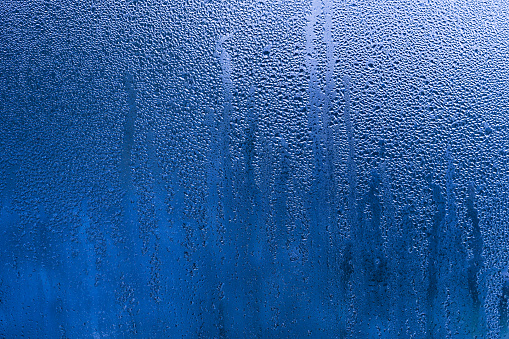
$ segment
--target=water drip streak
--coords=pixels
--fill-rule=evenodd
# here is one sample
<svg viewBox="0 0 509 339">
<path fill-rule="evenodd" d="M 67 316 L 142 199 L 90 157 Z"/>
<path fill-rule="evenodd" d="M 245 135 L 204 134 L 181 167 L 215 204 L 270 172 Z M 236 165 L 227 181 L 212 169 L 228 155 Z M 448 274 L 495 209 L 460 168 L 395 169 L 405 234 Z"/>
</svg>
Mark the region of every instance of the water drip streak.
<svg viewBox="0 0 509 339">
<path fill-rule="evenodd" d="M 239 231 L 236 222 L 235 212 L 234 185 L 235 178 L 232 169 L 232 162 L 230 150 L 230 129 L 233 97 L 232 92 L 233 85 L 232 78 L 231 57 L 227 50 L 222 46 L 230 37 L 230 33 L 220 39 L 216 46 L 216 55 L 218 56 L 222 72 L 221 76 L 223 89 L 223 112 L 218 131 L 220 168 L 222 171 L 220 179 L 220 189 L 219 198 L 222 205 L 224 214 L 222 220 L 224 231 L 224 245 L 222 251 L 225 260 L 224 265 L 221 263 L 220 286 L 225 286 L 219 290 L 219 299 L 224 301 L 219 302 L 219 336 L 222 337 L 228 336 L 227 329 L 229 327 L 226 322 L 243 322 L 233 310 L 242 306 L 236 303 L 242 303 L 244 298 L 239 298 L 239 293 L 243 293 L 237 287 L 239 281 L 238 277 L 243 275 L 242 269 L 238 269 L 239 247 L 237 243 L 238 239 L 242 236 Z M 224 291 L 230 292 L 225 296 Z"/>
<path fill-rule="evenodd" d="M 326 60 L 324 98 L 322 114 L 323 132 L 323 136 L 325 148 L 324 161 L 324 192 L 326 195 L 326 214 L 325 216 L 327 236 L 329 240 L 327 250 L 327 262 L 329 281 L 328 280 L 329 293 L 341 296 L 333 300 L 329 303 L 331 318 L 331 323 L 335 324 L 330 335 L 334 335 L 334 333 L 340 333 L 340 336 L 346 333 L 346 320 L 347 316 L 346 303 L 346 289 L 347 281 L 343 280 L 337 281 L 337 278 L 329 271 L 337 272 L 336 263 L 340 260 L 338 252 L 333 249 L 341 248 L 345 245 L 343 239 L 338 239 L 338 215 L 334 212 L 338 210 L 338 204 L 337 183 L 334 174 L 334 165 L 337 160 L 335 157 L 334 131 L 331 126 L 332 108 L 332 104 L 336 97 L 333 75 L 335 66 L 334 45 L 332 33 L 332 9 L 333 5 L 331 0 L 324 0 L 323 14 L 325 19 L 323 40 L 326 48 Z"/>
<path fill-rule="evenodd" d="M 357 184 L 355 158 L 355 144 L 353 132 L 353 128 L 351 118 L 351 90 L 350 77 L 346 75 L 343 79 L 344 89 L 344 99 L 345 103 L 344 112 L 344 116 L 347 140 L 348 153 L 347 162 L 348 199 L 348 223 L 353 230 L 354 234 L 358 231 L 355 225 L 357 224 L 356 201 L 356 188 Z"/>
<path fill-rule="evenodd" d="M 330 125 L 332 113 L 332 103 L 335 98 L 335 86 L 333 76 L 335 62 L 334 51 L 334 45 L 332 35 L 332 18 L 331 9 L 332 5 L 331 0 L 325 0 L 324 5 L 325 25 L 324 40 L 326 47 L 326 55 L 327 65 L 325 75 L 325 79 L 326 83 L 323 109 L 322 113 L 323 131 L 323 136 L 325 147 L 326 147 L 324 156 L 325 172 L 325 188 L 327 195 L 327 227 L 330 239 L 332 238 L 331 233 L 337 231 L 331 229 L 333 225 L 337 225 L 337 221 L 334 217 L 333 210 L 338 210 L 334 204 L 337 200 L 336 184 L 334 174 L 334 148 L 333 132 Z M 332 258 L 329 254 L 327 257 Z"/>
<path fill-rule="evenodd" d="M 221 261 L 220 259 L 223 254 L 224 249 L 222 245 L 224 242 L 222 238 L 221 215 L 219 208 L 221 205 L 221 198 L 220 193 L 222 167 L 223 162 L 220 155 L 221 151 L 220 147 L 221 137 L 215 118 L 216 112 L 212 109 L 208 109 L 206 118 L 211 138 L 207 160 L 207 206 L 213 207 L 207 209 L 207 219 L 208 223 L 207 242 L 211 249 L 205 252 L 210 253 L 211 269 L 215 271 L 208 276 L 209 284 L 215 287 L 210 291 L 211 307 L 214 311 L 211 315 L 213 327 L 207 329 L 209 334 L 221 337 L 225 336 L 223 291 L 218 287 L 223 285 L 223 277 L 217 271 L 222 269 Z"/>
<path fill-rule="evenodd" d="M 321 10 L 321 1 L 317 0 L 313 0 L 311 7 L 311 13 L 308 18 L 308 22 L 305 29 L 306 66 L 309 76 L 308 97 L 309 95 L 308 112 L 308 125 L 311 135 L 313 159 L 312 174 L 312 181 L 309 194 L 307 201 L 309 213 L 310 227 L 310 259 L 313 266 L 314 273 L 312 274 L 317 287 L 315 292 L 324 295 L 328 292 L 319 286 L 324 286 L 326 277 L 325 273 L 327 257 L 325 242 L 325 232 L 327 220 L 326 207 L 326 202 L 322 201 L 325 191 L 324 160 L 324 153 L 322 148 L 323 142 L 323 128 L 321 118 L 321 108 L 323 101 L 323 95 L 318 85 L 316 52 L 313 44 L 316 36 L 314 31 L 318 16 Z"/>
<path fill-rule="evenodd" d="M 477 275 L 484 265 L 482 256 L 483 242 L 482 236 L 479 224 L 478 212 L 474 205 L 475 199 L 475 188 L 473 183 L 470 183 L 467 188 L 467 197 L 466 201 L 467 213 L 467 218 L 471 221 L 472 227 L 472 236 L 470 239 L 471 247 L 473 250 L 473 255 L 468 264 L 468 287 L 471 295 L 474 308 L 474 321 L 477 325 L 479 321 L 481 303 L 479 295 L 478 286 Z"/>
<path fill-rule="evenodd" d="M 121 179 L 124 192 L 123 206 L 124 214 L 124 225 L 120 226 L 120 230 L 119 234 L 120 238 L 119 251 L 123 253 L 122 258 L 125 258 L 121 264 L 119 296 L 122 308 L 122 312 L 127 312 L 131 323 L 128 324 L 130 333 L 137 333 L 138 328 L 141 324 L 139 318 L 139 300 L 141 300 L 139 292 L 143 285 L 141 281 L 141 265 L 136 265 L 138 258 L 137 251 L 141 251 L 141 247 L 137 225 L 138 218 L 137 211 L 137 197 L 134 189 L 133 180 L 131 172 L 131 156 L 134 145 L 135 124 L 137 119 L 136 92 L 134 88 L 134 78 L 132 74 L 128 73 L 125 80 L 128 110 L 124 125 L 124 137 L 122 145 L 122 150 L 120 168 Z"/>
<path fill-rule="evenodd" d="M 360 257 L 362 253 L 359 248 L 358 243 L 362 241 L 361 234 L 360 208 L 357 203 L 357 177 L 355 159 L 355 144 L 353 126 L 351 118 L 351 78 L 346 74 L 343 78 L 344 94 L 344 98 L 345 104 L 343 113 L 344 117 L 348 151 L 346 168 L 347 174 L 348 193 L 347 200 L 347 224 L 351 233 L 351 238 L 346 240 L 343 250 L 342 266 L 343 272 L 343 293 L 348 293 L 348 288 L 349 282 L 355 274 L 359 274 L 358 271 L 360 263 Z M 345 329 L 340 337 L 347 337 L 347 332 Z"/>
<path fill-rule="evenodd" d="M 446 204 L 445 227 L 445 235 L 443 232 L 441 238 L 445 240 L 441 247 L 445 252 L 444 254 L 448 261 L 447 266 L 453 268 L 443 276 L 448 278 L 444 281 L 440 281 L 440 285 L 448 286 L 449 289 L 447 298 L 453 302 L 458 300 L 458 305 L 461 301 L 468 300 L 468 296 L 465 295 L 466 289 L 462 288 L 467 280 L 466 269 L 466 253 L 462 241 L 462 231 L 459 225 L 457 213 L 457 206 L 455 194 L 455 186 L 454 182 L 455 174 L 455 168 L 452 157 L 449 145 L 446 152 L 447 167 L 446 174 Z M 467 335 L 465 327 L 458 324 L 468 311 L 461 308 L 462 314 L 458 314 L 458 310 L 446 303 L 446 326 L 448 338 L 456 334 Z M 462 282 L 461 286 L 458 286 L 458 282 Z"/>
<path fill-rule="evenodd" d="M 87 274 L 83 279 L 83 283 L 87 290 L 88 295 L 90 296 L 90 300 L 88 306 L 90 313 L 90 325 L 92 328 L 94 336 L 98 335 L 99 327 L 99 321 L 98 317 L 99 309 L 98 305 L 99 299 L 97 287 L 95 285 L 97 275 L 96 264 L 96 259 L 97 261 L 95 250 L 93 243 L 89 241 L 88 234 L 91 230 L 91 222 L 88 209 L 88 199 L 84 199 L 82 202 L 79 214 L 81 221 L 78 232 L 78 238 L 84 254 L 84 262 Z"/>
<path fill-rule="evenodd" d="M 223 37 L 218 44 L 216 52 L 218 53 L 220 63 L 222 72 L 223 98 L 224 102 L 223 105 L 223 115 L 221 120 L 219 129 L 220 135 L 220 158 L 222 161 L 221 166 L 224 172 L 223 180 L 224 179 L 226 183 L 231 183 L 232 178 L 229 147 L 230 139 L 230 128 L 232 105 L 232 91 L 231 68 L 231 56 L 222 45 L 229 37 L 229 35 Z M 224 185 L 225 193 L 229 191 L 230 184 Z M 227 200 L 232 195 L 226 195 Z M 228 208 L 228 203 L 224 208 Z"/>
<path fill-rule="evenodd" d="M 309 97 L 308 112 L 308 124 L 310 128 L 313 145 L 313 152 L 315 161 L 314 168 L 320 171 L 322 166 L 321 167 L 322 154 L 320 146 L 321 142 L 321 132 L 322 132 L 320 107 L 322 102 L 322 97 L 323 95 L 318 85 L 317 70 L 317 62 L 315 58 L 315 50 L 313 42 L 316 37 L 314 30 L 317 21 L 317 17 L 320 13 L 320 1 L 316 0 L 313 0 L 311 12 L 308 23 L 305 29 L 306 43 L 306 65 L 309 75 L 309 82 L 308 93 Z M 315 173 L 316 177 L 320 173 Z"/>
<path fill-rule="evenodd" d="M 222 72 L 223 98 L 223 114 L 220 121 L 219 132 L 219 156 L 220 162 L 219 166 L 222 171 L 222 177 L 221 177 L 223 193 L 224 220 L 227 227 L 227 232 L 230 229 L 229 224 L 233 217 L 233 211 L 232 207 L 233 201 L 233 194 L 232 189 L 233 177 L 230 150 L 230 129 L 232 105 L 232 91 L 231 68 L 231 56 L 222 45 L 231 36 L 228 34 L 220 39 L 216 47 L 216 54 L 218 55 Z"/>
<path fill-rule="evenodd" d="M 441 315 L 439 311 L 438 303 L 437 299 L 439 278 L 439 255 L 441 252 L 441 245 L 440 238 L 443 232 L 445 215 L 446 213 L 446 202 L 439 186 L 435 184 L 431 184 L 433 201 L 436 206 L 436 212 L 434 216 L 431 230 L 429 234 L 429 252 L 428 275 L 428 287 L 426 297 L 426 323 L 426 332 L 428 338 L 442 337 L 443 333 L 439 332 L 444 326 L 440 324 Z"/>
<path fill-rule="evenodd" d="M 179 187 L 178 180 L 174 172 L 165 173 L 170 179 L 166 181 L 156 153 L 157 147 L 156 130 L 150 129 L 147 136 L 149 165 L 153 179 L 153 203 L 156 226 L 151 235 L 149 248 L 150 258 L 150 294 L 159 315 L 158 321 L 162 319 L 176 323 L 183 323 L 187 317 L 183 314 L 184 306 L 183 295 L 187 295 L 191 292 L 189 288 L 190 282 L 186 280 L 184 263 L 180 259 L 184 251 L 181 245 L 186 241 L 181 233 L 183 221 L 179 214 L 182 210 L 181 203 L 182 199 L 180 191 L 174 188 L 174 198 L 167 201 L 170 187 Z M 173 286 L 169 293 L 164 293 L 167 285 Z M 168 212 L 169 205 L 173 212 Z M 169 308 L 170 304 L 175 306 Z"/>
<path fill-rule="evenodd" d="M 252 278 L 248 281 L 250 290 L 249 299 L 249 303 L 252 305 L 250 314 L 251 322 L 249 325 L 252 329 L 252 333 L 258 337 L 263 337 L 263 327 L 262 323 L 260 302 L 263 298 L 261 291 L 261 271 L 263 260 L 262 254 L 259 248 L 264 240 L 262 233 L 262 228 L 260 210 L 260 193 L 256 184 L 255 179 L 254 163 L 256 158 L 255 149 L 255 142 L 258 123 L 258 117 L 254 105 L 254 86 L 250 86 L 247 107 L 247 127 L 245 135 L 246 141 L 242 149 L 245 161 L 245 167 L 243 175 L 245 179 L 242 190 L 242 202 L 246 206 L 242 210 L 244 214 L 242 218 L 244 225 L 243 249 L 245 257 L 246 270 Z"/>
</svg>

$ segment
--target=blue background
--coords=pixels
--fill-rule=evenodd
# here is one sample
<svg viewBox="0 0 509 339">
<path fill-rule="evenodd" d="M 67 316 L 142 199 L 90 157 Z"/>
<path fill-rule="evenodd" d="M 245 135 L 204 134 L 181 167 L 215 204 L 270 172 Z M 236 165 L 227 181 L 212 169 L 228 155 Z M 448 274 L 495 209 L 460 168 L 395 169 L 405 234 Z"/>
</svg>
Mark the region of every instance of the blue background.
<svg viewBox="0 0 509 339">
<path fill-rule="evenodd" d="M 23 1 L 3 0 L 0 13 L 0 338 L 509 338 L 509 210 L 509 4 L 505 1 L 438 1 L 282 0 L 97 1 L 85 0 Z"/>
</svg>

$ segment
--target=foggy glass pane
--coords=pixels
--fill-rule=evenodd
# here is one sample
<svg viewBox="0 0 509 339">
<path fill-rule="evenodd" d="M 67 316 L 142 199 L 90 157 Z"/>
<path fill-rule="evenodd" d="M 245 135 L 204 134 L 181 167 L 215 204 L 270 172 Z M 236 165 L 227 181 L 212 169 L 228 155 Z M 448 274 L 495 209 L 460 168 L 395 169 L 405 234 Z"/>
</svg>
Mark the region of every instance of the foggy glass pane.
<svg viewBox="0 0 509 339">
<path fill-rule="evenodd" d="M 79 0 L 2 0 L 0 12 L 0 338 L 509 338 L 509 2 L 502 0 L 188 0 Z"/>
</svg>

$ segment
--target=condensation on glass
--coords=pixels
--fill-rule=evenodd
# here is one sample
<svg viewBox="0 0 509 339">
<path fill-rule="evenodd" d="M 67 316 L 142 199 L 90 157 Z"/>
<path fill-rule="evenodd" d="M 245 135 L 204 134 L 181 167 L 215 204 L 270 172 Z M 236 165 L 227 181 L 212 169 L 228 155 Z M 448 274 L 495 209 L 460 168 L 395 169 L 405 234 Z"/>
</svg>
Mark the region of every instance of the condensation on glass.
<svg viewBox="0 0 509 339">
<path fill-rule="evenodd" d="M 509 338 L 509 169 L 509 5 L 505 0 L 481 1 L 231 0 L 25 1 L 3 0 L 0 13 L 0 338 Z"/>
</svg>

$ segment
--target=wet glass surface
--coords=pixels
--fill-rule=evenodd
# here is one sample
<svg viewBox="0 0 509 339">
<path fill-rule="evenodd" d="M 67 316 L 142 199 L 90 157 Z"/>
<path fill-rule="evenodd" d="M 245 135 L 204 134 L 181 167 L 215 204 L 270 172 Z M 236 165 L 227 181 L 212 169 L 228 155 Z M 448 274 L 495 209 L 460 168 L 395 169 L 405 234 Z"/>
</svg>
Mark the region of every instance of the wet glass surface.
<svg viewBox="0 0 509 339">
<path fill-rule="evenodd" d="M 504 1 L 397 1 L 311 0 L 71 1 L 2 1 L 0 11 L 0 338 L 508 338 L 509 264 L 509 129 L 509 4 Z"/>
</svg>

